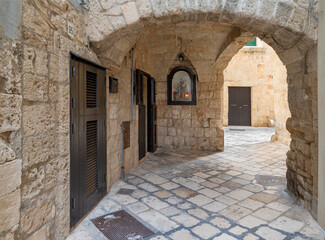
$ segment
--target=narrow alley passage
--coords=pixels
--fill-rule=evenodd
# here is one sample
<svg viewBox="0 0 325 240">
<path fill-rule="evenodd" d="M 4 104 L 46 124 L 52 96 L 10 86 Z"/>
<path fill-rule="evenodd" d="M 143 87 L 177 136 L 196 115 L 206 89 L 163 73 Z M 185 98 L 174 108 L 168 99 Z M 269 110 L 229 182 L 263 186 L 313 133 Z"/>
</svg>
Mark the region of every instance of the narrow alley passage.
<svg viewBox="0 0 325 240">
<path fill-rule="evenodd" d="M 95 226 L 90 220 L 109 213 L 124 210 L 156 234 L 145 239 L 157 240 L 172 239 L 178 240 L 207 239 L 220 239 L 224 240 L 239 239 L 251 240 L 256 239 L 273 239 L 277 240 L 286 239 L 324 239 L 325 233 L 313 218 L 308 211 L 298 205 L 285 189 L 286 179 L 285 180 L 286 169 L 285 160 L 288 147 L 279 143 L 267 141 L 272 135 L 272 129 L 263 128 L 257 129 L 250 128 L 245 131 L 233 131 L 229 129 L 225 130 L 226 147 L 225 152 L 216 153 L 196 151 L 166 152 L 153 154 L 146 159 L 123 180 L 117 182 L 112 188 L 110 192 L 98 205 L 76 228 L 68 238 L 70 240 L 79 239 L 107 239 Z M 130 195 L 120 194 L 121 189 L 131 189 Z M 254 135 L 254 142 L 249 140 L 248 135 Z"/>
</svg>

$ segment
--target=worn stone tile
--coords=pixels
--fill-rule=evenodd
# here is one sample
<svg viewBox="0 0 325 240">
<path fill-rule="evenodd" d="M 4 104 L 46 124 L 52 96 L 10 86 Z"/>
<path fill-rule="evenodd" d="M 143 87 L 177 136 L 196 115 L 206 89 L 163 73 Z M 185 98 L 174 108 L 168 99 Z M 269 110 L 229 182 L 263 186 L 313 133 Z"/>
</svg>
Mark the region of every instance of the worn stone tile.
<svg viewBox="0 0 325 240">
<path fill-rule="evenodd" d="M 159 188 L 158 188 L 153 185 L 149 183 L 143 183 L 139 185 L 138 186 L 138 187 L 143 189 L 149 192 L 154 192 L 159 190 Z"/>
<path fill-rule="evenodd" d="M 265 204 L 261 202 L 248 198 L 238 203 L 238 205 L 248 208 L 252 210 L 257 210 L 259 208 L 263 207 Z"/>
<path fill-rule="evenodd" d="M 237 239 L 225 233 L 224 233 L 219 236 L 212 239 L 214 240 L 235 240 Z"/>
<path fill-rule="evenodd" d="M 202 219 L 204 220 L 208 218 L 210 216 L 206 213 L 207 212 L 199 208 L 194 208 L 196 209 L 192 209 L 188 210 L 188 213 L 195 217 L 200 218 L 198 219 Z"/>
<path fill-rule="evenodd" d="M 247 229 L 243 228 L 239 226 L 236 226 L 234 227 L 229 230 L 229 232 L 234 234 L 238 236 L 242 235 L 243 233 L 247 232 Z"/>
<path fill-rule="evenodd" d="M 137 219 L 157 232 L 155 236 L 148 238 L 154 240 L 177 239 L 242 239 L 246 240 L 269 239 L 312 239 L 324 239 L 325 233 L 306 210 L 294 204 L 294 200 L 284 192 L 284 187 L 259 185 L 255 179 L 256 175 L 264 174 L 285 176 L 285 155 L 288 148 L 276 143 L 268 143 L 240 146 L 237 140 L 233 139 L 233 148 L 228 148 L 222 153 L 217 153 L 186 151 L 173 152 L 169 157 L 161 158 L 148 156 L 124 181 L 120 180 L 112 186 L 111 190 L 98 205 L 82 222 L 71 235 L 76 239 L 106 239 L 90 221 L 91 218 L 124 209 L 135 215 Z M 131 196 L 116 194 L 120 188 L 135 189 Z"/>
<path fill-rule="evenodd" d="M 197 172 L 199 173 L 194 173 L 195 176 L 205 179 L 211 177 L 211 175 L 201 172 Z"/>
<path fill-rule="evenodd" d="M 210 198 L 215 198 L 221 195 L 222 194 L 218 192 L 210 189 L 204 188 L 206 189 L 203 189 L 198 191 L 199 193 L 204 195 Z"/>
<path fill-rule="evenodd" d="M 207 204 L 203 206 L 204 209 L 209 211 L 212 212 L 217 213 L 221 210 L 227 207 L 228 206 L 224 204 L 217 201 L 213 201 L 212 203 Z"/>
<path fill-rule="evenodd" d="M 283 216 L 281 217 L 280 217 L 271 223 L 270 224 L 271 227 L 287 232 L 292 233 L 299 231 L 304 225 L 304 223 L 299 221 L 294 220 L 290 218 Z"/>
<path fill-rule="evenodd" d="M 160 187 L 167 190 L 171 190 L 179 187 L 179 185 L 175 183 L 171 182 L 166 182 L 162 184 L 161 183 Z"/>
<path fill-rule="evenodd" d="M 162 184 L 166 182 L 168 182 L 168 180 L 157 175 L 155 174 L 150 173 L 143 175 L 142 178 L 149 182 L 150 182 L 157 185 Z"/>
<path fill-rule="evenodd" d="M 169 236 L 171 239 L 176 240 L 197 240 L 199 239 L 195 237 L 187 230 L 183 229 L 178 231 L 177 231 Z"/>
<path fill-rule="evenodd" d="M 160 213 L 164 214 L 164 215 L 169 217 L 172 216 L 182 213 L 180 212 L 182 211 L 172 206 L 162 209 L 159 210 Z"/>
<path fill-rule="evenodd" d="M 180 188 L 172 191 L 176 194 L 176 195 L 186 199 L 192 197 L 197 194 L 196 192 L 186 188 Z"/>
<path fill-rule="evenodd" d="M 221 196 L 216 198 L 216 200 L 227 205 L 232 205 L 237 203 L 238 201 L 229 197 L 228 197 L 224 195 Z"/>
<path fill-rule="evenodd" d="M 173 195 L 169 192 L 164 190 L 163 191 L 159 191 L 154 193 L 154 195 L 158 197 L 159 198 L 168 198 L 172 196 Z"/>
<path fill-rule="evenodd" d="M 127 207 L 130 211 L 136 214 L 149 210 L 149 207 L 146 205 L 140 202 L 136 202 L 136 203 L 129 205 Z"/>
<path fill-rule="evenodd" d="M 224 215 L 226 217 L 236 221 L 251 213 L 251 210 L 248 209 L 240 206 L 238 205 L 233 205 L 221 211 L 220 214 Z"/>
<path fill-rule="evenodd" d="M 223 218 L 217 217 L 214 218 L 209 222 L 216 226 L 220 229 L 228 229 L 231 225 L 229 221 Z"/>
<path fill-rule="evenodd" d="M 154 210 L 150 210 L 139 214 L 138 216 L 143 220 L 148 223 L 152 226 L 157 229 L 163 233 L 168 232 L 179 227 L 179 225 L 173 221 L 166 217 L 160 213 Z"/>
<path fill-rule="evenodd" d="M 268 240 L 281 240 L 285 238 L 286 238 L 286 236 L 277 231 L 274 230 L 267 227 L 260 227 L 256 232 L 256 234 L 263 238 L 263 239 Z"/>
<path fill-rule="evenodd" d="M 246 235 L 245 236 L 243 239 L 244 240 L 259 240 L 260 238 L 255 235 L 254 235 L 250 233 Z"/>
<path fill-rule="evenodd" d="M 276 211 L 269 208 L 265 208 L 267 207 L 263 208 L 262 208 L 253 213 L 253 216 L 257 217 L 266 221 L 271 221 L 275 219 L 276 218 L 281 215 L 281 212 Z"/>
<path fill-rule="evenodd" d="M 279 197 L 271 194 L 265 193 L 258 193 L 254 195 L 249 198 L 262 202 L 266 203 L 266 204 L 271 202 L 278 198 Z"/>
<path fill-rule="evenodd" d="M 229 181 L 225 183 L 224 182 L 223 186 L 231 189 L 237 189 L 241 187 L 241 184 L 236 183 L 231 181 Z"/>
<path fill-rule="evenodd" d="M 245 199 L 253 195 L 253 193 L 245 190 L 240 189 L 236 189 L 236 190 L 230 192 L 226 194 L 225 195 L 232 198 L 237 200 L 240 201 Z"/>
<path fill-rule="evenodd" d="M 192 229 L 193 233 L 197 234 L 202 239 L 208 239 L 214 236 L 219 233 L 220 233 L 220 230 L 217 228 L 209 224 L 205 223 L 195 227 Z"/>
<path fill-rule="evenodd" d="M 173 196 L 166 199 L 166 201 L 170 204 L 174 204 L 172 205 L 178 204 L 183 202 L 183 200 L 182 199 L 175 196 Z"/>
<path fill-rule="evenodd" d="M 164 202 L 153 196 L 149 196 L 141 199 L 142 201 L 143 202 L 152 208 L 156 210 L 158 210 L 169 207 L 169 204 L 165 203 L 167 202 Z"/>
<path fill-rule="evenodd" d="M 291 206 L 279 203 L 280 202 L 271 202 L 270 204 L 266 205 L 266 207 L 276 210 L 280 212 L 284 212 L 291 208 Z"/>
<path fill-rule="evenodd" d="M 190 227 L 194 226 L 200 222 L 199 220 L 185 213 L 180 213 L 182 214 L 172 217 L 171 219 L 176 222 L 185 226 L 186 227 Z"/>
<path fill-rule="evenodd" d="M 209 203 L 213 201 L 212 199 L 205 196 L 201 194 L 197 195 L 188 199 L 188 201 L 189 201 L 199 206 L 201 206 Z"/>
</svg>

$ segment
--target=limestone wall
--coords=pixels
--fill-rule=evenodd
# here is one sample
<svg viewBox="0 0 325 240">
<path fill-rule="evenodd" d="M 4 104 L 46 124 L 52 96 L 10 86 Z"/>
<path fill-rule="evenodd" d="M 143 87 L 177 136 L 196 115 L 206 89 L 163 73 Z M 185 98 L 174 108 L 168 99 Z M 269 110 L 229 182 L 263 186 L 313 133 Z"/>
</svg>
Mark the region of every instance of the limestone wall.
<svg viewBox="0 0 325 240">
<path fill-rule="evenodd" d="M 69 69 L 70 51 L 111 68 L 110 74 L 120 78 L 120 93 L 114 96 L 108 95 L 108 158 L 110 185 L 119 178 L 119 168 L 121 139 L 119 131 L 119 122 L 130 119 L 130 58 L 129 51 L 138 40 L 140 44 L 135 47 L 136 67 L 153 74 L 157 81 L 157 94 L 159 117 L 159 146 L 174 148 L 180 146 L 210 150 L 223 150 L 223 143 L 221 97 L 223 79 L 211 67 L 219 54 L 218 50 L 227 48 L 227 37 L 234 26 L 221 24 L 222 28 L 213 28 L 210 24 L 229 23 L 241 29 L 248 30 L 261 37 L 276 50 L 288 71 L 288 99 L 292 116 L 286 123 L 292 137 L 291 150 L 288 154 L 288 186 L 316 216 L 318 186 L 317 181 L 317 73 L 314 26 L 306 28 L 306 13 L 309 9 L 309 4 L 292 2 L 275 1 L 271 4 L 266 0 L 252 6 L 248 1 L 215 1 L 193 4 L 189 1 L 184 5 L 177 1 L 172 4 L 155 0 L 121 1 L 90 1 L 90 11 L 83 10 L 80 6 L 75 7 L 68 1 L 27 0 L 23 1 L 10 0 L 11 8 L 1 5 L 0 24 L 0 54 L 0 107 L 0 177 L 4 186 L 0 191 L 0 219 L 5 220 L 0 222 L 0 238 L 11 239 L 63 239 L 69 233 L 70 191 L 70 147 L 69 132 L 70 128 Z M 180 49 L 186 55 L 198 74 L 197 93 L 198 105 L 191 107 L 166 106 L 166 77 Z M 127 172 L 137 164 L 137 110 L 134 106 L 135 121 L 131 127 L 132 144 L 125 154 Z M 68 22 L 74 25 L 74 37 L 69 37 L 67 31 Z M 140 40 L 143 28 L 150 30 L 146 40 Z M 190 23 L 172 27 L 167 26 L 182 21 Z M 90 47 L 97 53 L 88 50 L 88 34 L 91 41 Z M 190 34 L 194 30 L 202 30 L 196 34 Z"/>
<path fill-rule="evenodd" d="M 232 29 L 229 25 L 218 25 L 211 23 L 201 23 L 189 22 L 162 26 L 157 29 L 154 28 L 145 33 L 152 56 L 153 75 L 157 82 L 158 128 L 158 147 L 166 149 L 196 149 L 216 151 L 223 150 L 223 134 L 221 116 L 221 98 L 220 83 L 216 77 L 214 66 L 216 56 L 224 40 L 228 35 Z M 194 106 L 177 106 L 167 105 L 167 76 L 175 66 L 187 66 L 193 69 L 198 75 L 196 94 L 197 94 L 197 104 Z M 179 53 L 183 53 L 185 57 L 185 61 L 180 61 L 176 58 Z"/>
<path fill-rule="evenodd" d="M 0 190 L 0 216 L 2 220 L 0 224 L 0 239 L 4 236 L 8 239 L 63 239 L 70 230 L 70 195 L 70 99 L 69 64 L 71 51 L 111 69 L 107 72 L 108 76 L 113 76 L 119 78 L 119 94 L 107 94 L 107 118 L 108 127 L 107 138 L 108 188 L 120 178 L 121 170 L 121 136 L 120 123 L 131 119 L 131 104 L 131 54 L 127 55 L 119 66 L 105 59 L 98 59 L 95 53 L 88 50 L 85 28 L 85 13 L 80 8 L 76 8 L 68 2 L 25 1 L 23 5 L 21 27 L 17 30 L 21 35 L 21 41 L 10 41 L 1 35 L 1 59 L 0 72 L 1 76 L 0 95 L 1 102 L 0 147 L 1 156 L 0 167 L 0 175 L 6 189 Z M 137 118 L 137 108 L 134 104 L 134 121 L 131 127 L 131 147 L 125 150 L 125 167 L 127 173 L 138 163 Z M 139 41 L 135 50 L 136 67 L 151 72 L 149 54 L 145 54 L 145 43 Z M 74 26 L 74 36 L 68 36 L 67 30 L 68 22 Z"/>
<path fill-rule="evenodd" d="M 235 86 L 251 87 L 251 105 L 252 127 L 266 127 L 270 126 L 270 120 L 275 121 L 276 139 L 281 142 L 288 145 L 290 140 L 290 135 L 286 128 L 286 121 L 291 115 L 288 104 L 288 86 L 286 81 L 287 77 L 287 72 L 285 67 L 273 49 L 262 41 L 260 47 L 244 47 L 235 55 L 224 72 L 224 108 L 223 121 L 224 125 L 228 126 L 228 111 L 229 107 L 228 102 L 228 87 Z"/>
<path fill-rule="evenodd" d="M 22 4 L 18 1 L 13 1 L 2 3 L 6 7 L 6 11 L 1 6 L 0 13 L 0 104 L 0 198 L 0 239 L 13 239 L 17 233 L 20 219 L 21 195 L 21 170 L 22 166 L 21 139 L 21 116 L 22 96 L 21 79 L 22 75 L 20 66 L 22 62 L 22 45 L 20 39 L 20 31 L 19 27 L 22 13 Z"/>
</svg>

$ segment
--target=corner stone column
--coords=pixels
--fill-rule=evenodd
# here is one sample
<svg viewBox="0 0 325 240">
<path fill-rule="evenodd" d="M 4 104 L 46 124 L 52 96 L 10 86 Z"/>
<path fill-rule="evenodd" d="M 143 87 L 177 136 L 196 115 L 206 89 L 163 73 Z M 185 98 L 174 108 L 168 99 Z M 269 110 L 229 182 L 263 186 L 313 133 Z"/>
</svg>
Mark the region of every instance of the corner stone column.
<svg viewBox="0 0 325 240">
<path fill-rule="evenodd" d="M 319 145 L 318 149 L 319 153 L 318 178 L 319 176 L 318 183 L 318 221 L 321 226 L 325 229 L 325 109 L 322 103 L 325 102 L 325 67 L 325 17 L 324 13 L 325 9 L 325 1 L 319 1 L 319 8 L 320 6 L 319 17 L 320 15 L 318 30 L 319 28 L 318 51 L 318 102 L 321 104 L 318 104 L 318 122 L 319 126 L 318 127 Z"/>
</svg>

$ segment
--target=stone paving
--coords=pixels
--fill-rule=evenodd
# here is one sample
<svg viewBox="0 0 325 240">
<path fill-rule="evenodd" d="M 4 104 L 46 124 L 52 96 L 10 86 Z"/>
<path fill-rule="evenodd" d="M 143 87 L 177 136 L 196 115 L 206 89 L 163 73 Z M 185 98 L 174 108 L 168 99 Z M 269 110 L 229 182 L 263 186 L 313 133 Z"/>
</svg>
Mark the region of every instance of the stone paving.
<svg viewBox="0 0 325 240">
<path fill-rule="evenodd" d="M 263 239 L 269 240 L 296 239 L 324 239 L 325 233 L 307 211 L 298 205 L 285 189 L 285 160 L 288 147 L 276 142 L 269 142 L 270 129 L 259 130 L 249 134 L 257 135 L 261 131 L 260 143 L 253 143 L 247 138 L 248 144 L 243 145 L 236 141 L 244 133 L 240 131 L 230 132 L 225 130 L 225 138 L 230 140 L 234 146 L 226 145 L 225 152 L 217 153 L 194 151 L 188 151 L 161 153 L 153 154 L 146 159 L 123 180 L 117 182 L 112 188 L 110 192 L 98 205 L 76 228 L 68 238 L 69 240 L 94 239 L 106 239 L 104 235 L 91 223 L 90 219 L 119 210 L 125 210 L 149 228 L 156 233 L 150 240 L 162 240 L 166 239 L 181 240 L 205 239 L 220 240 L 242 239 L 246 240 Z M 123 195 L 116 193 L 122 188 L 135 190 L 130 196 Z"/>
</svg>

